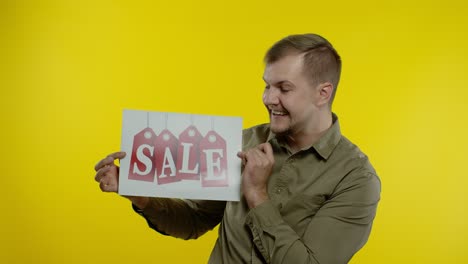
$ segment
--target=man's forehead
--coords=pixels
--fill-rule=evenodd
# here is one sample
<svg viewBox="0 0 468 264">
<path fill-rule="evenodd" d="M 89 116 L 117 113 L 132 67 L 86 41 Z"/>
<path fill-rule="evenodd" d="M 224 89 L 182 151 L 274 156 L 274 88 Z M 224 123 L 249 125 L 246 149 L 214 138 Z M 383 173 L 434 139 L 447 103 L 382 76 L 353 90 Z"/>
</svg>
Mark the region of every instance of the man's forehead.
<svg viewBox="0 0 468 264">
<path fill-rule="evenodd" d="M 274 62 L 266 64 L 263 76 L 263 81 L 271 83 L 278 82 L 287 80 L 293 78 L 302 73 L 303 65 L 303 54 L 291 54 L 285 56 Z"/>
</svg>

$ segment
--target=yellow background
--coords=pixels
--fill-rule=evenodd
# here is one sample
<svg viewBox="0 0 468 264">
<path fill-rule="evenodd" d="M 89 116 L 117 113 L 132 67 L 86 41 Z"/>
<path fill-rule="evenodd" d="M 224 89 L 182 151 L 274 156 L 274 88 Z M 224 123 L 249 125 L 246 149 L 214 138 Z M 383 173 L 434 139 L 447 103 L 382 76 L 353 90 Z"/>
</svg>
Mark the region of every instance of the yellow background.
<svg viewBox="0 0 468 264">
<path fill-rule="evenodd" d="M 334 108 L 340 118 L 343 133 L 367 152 L 383 183 L 382 198 L 369 242 L 350 263 L 468 263 L 466 239 L 468 235 L 467 212 L 467 147 L 468 75 L 467 4 L 462 0 L 428 1 L 255 1 L 57 1 L 4 1 L 0 3 L 1 171 L 0 263 L 201 263 L 206 262 L 217 235 L 213 231 L 198 240 L 188 242 L 158 235 L 147 227 L 145 221 L 131 210 L 130 203 L 114 194 L 102 194 L 93 179 L 95 163 L 109 153 L 119 149 L 122 108 L 240 116 L 244 117 L 244 128 L 268 120 L 261 101 L 264 51 L 274 42 L 288 34 L 314 32 L 323 35 L 333 43 L 343 58 L 343 73 Z"/>
</svg>

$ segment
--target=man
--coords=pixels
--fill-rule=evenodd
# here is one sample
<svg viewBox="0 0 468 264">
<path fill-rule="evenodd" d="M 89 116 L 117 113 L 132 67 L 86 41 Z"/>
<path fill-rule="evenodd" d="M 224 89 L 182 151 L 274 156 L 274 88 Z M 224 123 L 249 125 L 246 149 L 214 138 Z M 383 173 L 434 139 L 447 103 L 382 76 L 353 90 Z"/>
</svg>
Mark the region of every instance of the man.
<svg viewBox="0 0 468 264">
<path fill-rule="evenodd" d="M 132 201 L 135 211 L 145 217 L 150 227 L 163 234 L 186 239 L 196 238 L 220 223 L 219 236 L 208 263 L 347 263 L 351 258 L 367 241 L 375 214 L 380 195 L 380 181 L 366 156 L 353 144 L 341 135 L 337 116 L 330 111 L 341 73 L 341 59 L 330 43 L 320 36 L 313 34 L 287 36 L 275 44 L 267 53 L 265 58 L 266 66 L 263 77 L 266 84 L 263 96 L 263 102 L 270 116 L 270 123 L 243 130 L 243 151 L 237 154 L 243 161 L 242 184 L 242 198 L 240 202 L 202 201 L 139 197 L 127 197 Z M 95 178 L 103 192 L 117 192 L 118 182 L 118 169 L 113 160 L 123 158 L 125 153 L 117 152 L 100 161 L 95 168 L 97 172 Z"/>
</svg>

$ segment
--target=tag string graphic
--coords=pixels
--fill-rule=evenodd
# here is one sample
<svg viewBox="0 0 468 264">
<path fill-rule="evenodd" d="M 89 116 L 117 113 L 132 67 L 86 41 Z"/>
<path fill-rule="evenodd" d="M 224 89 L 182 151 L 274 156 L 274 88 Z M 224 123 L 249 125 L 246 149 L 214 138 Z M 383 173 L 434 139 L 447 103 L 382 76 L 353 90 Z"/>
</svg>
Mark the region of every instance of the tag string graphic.
<svg viewBox="0 0 468 264">
<path fill-rule="evenodd" d="M 147 121 L 146 119 L 147 123 L 147 128 L 149 128 L 149 114 L 151 113 L 147 112 Z"/>
<path fill-rule="evenodd" d="M 165 129 L 167 129 L 168 125 L 168 113 L 165 113 L 164 118 L 165 116 Z"/>
</svg>

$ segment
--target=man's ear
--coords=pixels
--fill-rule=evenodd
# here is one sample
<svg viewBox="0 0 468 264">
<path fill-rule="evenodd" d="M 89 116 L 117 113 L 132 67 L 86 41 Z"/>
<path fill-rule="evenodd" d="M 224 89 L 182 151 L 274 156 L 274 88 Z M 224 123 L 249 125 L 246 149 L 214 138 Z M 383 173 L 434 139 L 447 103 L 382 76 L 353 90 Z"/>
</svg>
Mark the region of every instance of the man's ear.
<svg viewBox="0 0 468 264">
<path fill-rule="evenodd" d="M 332 99 L 334 88 L 333 84 L 329 82 L 325 82 L 320 84 L 319 83 L 318 91 L 319 99 L 318 104 L 321 105 L 329 104 Z"/>
</svg>

